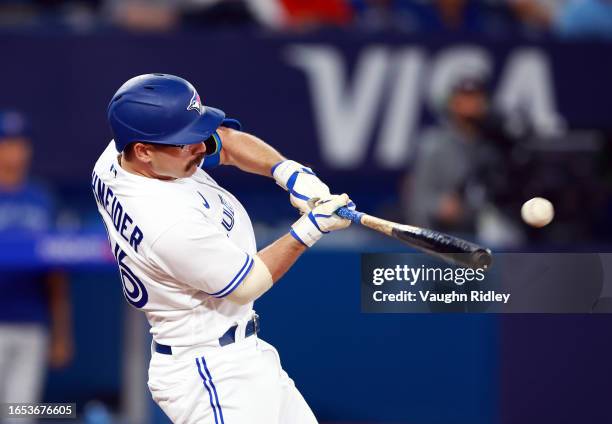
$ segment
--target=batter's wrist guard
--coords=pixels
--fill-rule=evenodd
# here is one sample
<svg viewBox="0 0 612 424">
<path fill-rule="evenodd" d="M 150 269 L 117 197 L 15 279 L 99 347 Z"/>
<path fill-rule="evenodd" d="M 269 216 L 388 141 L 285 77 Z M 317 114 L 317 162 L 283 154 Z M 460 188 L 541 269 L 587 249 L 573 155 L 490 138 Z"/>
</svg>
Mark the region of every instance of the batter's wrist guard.
<svg viewBox="0 0 612 424">
<path fill-rule="evenodd" d="M 314 175 L 316 174 L 309 168 L 297 162 L 290 160 L 284 160 L 274 165 L 271 170 L 271 173 L 277 184 L 282 187 L 287 191 L 292 191 L 294 185 L 298 175 L 302 173 Z"/>
<path fill-rule="evenodd" d="M 322 236 L 324 232 L 320 228 L 312 212 L 304 215 L 292 225 L 290 233 L 296 240 L 308 247 L 313 246 Z"/>
</svg>

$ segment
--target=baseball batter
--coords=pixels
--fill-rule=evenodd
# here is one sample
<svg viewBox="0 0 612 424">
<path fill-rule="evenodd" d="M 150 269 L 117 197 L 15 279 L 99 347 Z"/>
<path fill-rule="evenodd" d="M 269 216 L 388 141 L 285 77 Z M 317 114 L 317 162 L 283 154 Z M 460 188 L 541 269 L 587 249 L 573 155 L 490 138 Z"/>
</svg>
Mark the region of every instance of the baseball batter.
<svg viewBox="0 0 612 424">
<path fill-rule="evenodd" d="M 114 138 L 96 162 L 92 175 L 92 190 L 108 233 L 112 250 L 118 264 L 125 298 L 134 307 L 144 311 L 151 326 L 153 341 L 148 384 L 153 398 L 175 423 L 262 423 L 316 423 L 315 416 L 282 368 L 275 348 L 257 337 L 258 318 L 253 309 L 253 302 L 277 282 L 303 252 L 327 232 L 345 228 L 351 223 L 332 213 L 345 204 L 354 207 L 346 195 L 331 195 L 327 186 L 308 168 L 286 159 L 260 139 L 240 131 L 240 122 L 226 118 L 221 110 L 202 105 L 196 89 L 182 78 L 165 74 L 147 74 L 130 79 L 114 95 L 108 107 L 108 117 Z M 304 213 L 287 234 L 258 252 L 249 216 L 236 197 L 216 183 L 202 168 L 219 164 L 236 166 L 246 172 L 269 176 L 290 193 L 290 202 Z"/>
</svg>

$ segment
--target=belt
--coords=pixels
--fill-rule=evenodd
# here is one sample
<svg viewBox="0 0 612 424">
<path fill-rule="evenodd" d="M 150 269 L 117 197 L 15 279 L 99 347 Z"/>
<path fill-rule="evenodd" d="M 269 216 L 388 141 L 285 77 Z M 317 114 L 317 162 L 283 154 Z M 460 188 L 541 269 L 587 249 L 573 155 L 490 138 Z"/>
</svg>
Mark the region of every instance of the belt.
<svg viewBox="0 0 612 424">
<path fill-rule="evenodd" d="M 236 340 L 236 332 L 238 328 L 238 325 L 234 325 L 227 330 L 218 340 L 220 346 L 225 346 L 234 343 Z M 245 330 L 245 338 L 250 336 L 259 332 L 259 318 L 257 314 L 255 314 L 252 319 L 247 322 Z M 153 343 L 155 352 L 162 354 L 172 355 L 172 347 L 167 345 L 161 344 L 154 341 Z"/>
</svg>

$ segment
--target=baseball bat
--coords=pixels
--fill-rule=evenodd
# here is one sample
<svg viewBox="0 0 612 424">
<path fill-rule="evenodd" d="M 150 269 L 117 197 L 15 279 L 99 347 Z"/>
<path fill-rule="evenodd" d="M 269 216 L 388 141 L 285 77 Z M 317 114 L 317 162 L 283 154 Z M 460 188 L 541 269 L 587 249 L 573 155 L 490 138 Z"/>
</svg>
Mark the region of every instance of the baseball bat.
<svg viewBox="0 0 612 424">
<path fill-rule="evenodd" d="M 336 214 L 344 218 L 396 239 L 410 246 L 456 264 L 473 268 L 488 268 L 492 262 L 491 250 L 453 236 L 428 229 L 407 225 L 392 222 L 357 211 L 342 207 L 337 210 Z"/>
</svg>

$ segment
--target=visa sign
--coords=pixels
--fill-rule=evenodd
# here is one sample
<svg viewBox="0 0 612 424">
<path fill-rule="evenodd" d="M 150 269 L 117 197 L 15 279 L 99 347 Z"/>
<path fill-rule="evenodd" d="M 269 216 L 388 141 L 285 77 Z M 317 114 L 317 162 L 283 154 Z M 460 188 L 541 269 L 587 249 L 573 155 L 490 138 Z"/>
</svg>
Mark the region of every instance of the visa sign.
<svg viewBox="0 0 612 424">
<path fill-rule="evenodd" d="M 374 161 L 383 168 L 402 168 L 410 161 L 423 109 L 427 104 L 435 110 L 440 107 L 448 90 L 448 85 L 458 73 L 467 70 L 490 74 L 495 63 L 487 49 L 470 45 L 450 47 L 430 55 L 424 47 L 410 46 L 398 49 L 382 45 L 374 45 L 364 48 L 359 57 L 349 80 L 345 59 L 341 50 L 329 45 L 293 45 L 288 47 L 286 58 L 289 64 L 303 71 L 308 81 L 323 160 L 331 167 L 347 169 L 358 168 L 364 164 L 369 141 L 375 138 Z M 497 85 L 494 91 L 493 101 L 500 110 L 509 112 L 520 109 L 527 117 L 537 133 L 544 137 L 558 135 L 564 131 L 564 121 L 557 111 L 552 73 L 546 52 L 536 48 L 516 48 L 507 56 L 500 71 Z M 381 122 L 379 134 L 373 134 L 375 126 Z"/>
</svg>

